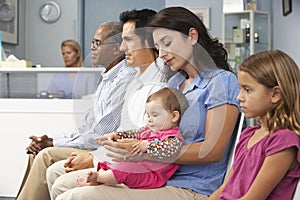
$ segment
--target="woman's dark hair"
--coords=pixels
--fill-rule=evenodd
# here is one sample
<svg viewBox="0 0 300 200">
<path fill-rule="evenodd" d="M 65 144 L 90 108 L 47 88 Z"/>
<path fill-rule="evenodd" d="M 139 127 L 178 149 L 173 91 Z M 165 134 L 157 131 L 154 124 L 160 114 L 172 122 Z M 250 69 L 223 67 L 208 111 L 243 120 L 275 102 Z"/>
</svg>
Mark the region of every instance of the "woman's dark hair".
<svg viewBox="0 0 300 200">
<path fill-rule="evenodd" d="M 216 66 L 225 70 L 230 71 L 229 66 L 227 62 L 227 53 L 222 44 L 218 40 L 217 38 L 212 39 L 207 30 L 205 26 L 198 16 L 193 13 L 187 9 L 182 7 L 169 7 L 159 11 L 152 20 L 148 24 L 149 27 L 158 28 L 164 28 L 180 32 L 185 35 L 188 35 L 190 28 L 195 28 L 198 32 L 199 37 L 198 38 L 198 42 L 207 52 L 213 60 Z M 194 56 L 199 56 L 198 54 Z"/>
</svg>

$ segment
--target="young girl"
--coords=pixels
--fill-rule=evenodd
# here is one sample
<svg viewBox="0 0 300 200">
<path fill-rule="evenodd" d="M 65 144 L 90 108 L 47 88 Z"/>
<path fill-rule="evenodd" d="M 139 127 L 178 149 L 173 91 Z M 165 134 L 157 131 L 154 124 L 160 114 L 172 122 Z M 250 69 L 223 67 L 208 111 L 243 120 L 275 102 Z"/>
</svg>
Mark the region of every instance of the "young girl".
<svg viewBox="0 0 300 200">
<path fill-rule="evenodd" d="M 238 77 L 238 81 L 241 88 L 238 98 L 242 110 L 248 118 L 257 118 L 258 125 L 246 128 L 242 133 L 235 151 L 235 156 L 233 165 L 228 176 L 222 186 L 211 195 L 209 199 L 271 199 L 273 200 L 292 199 L 293 193 L 297 185 L 300 174 L 300 152 L 299 147 L 300 125 L 300 74 L 299 69 L 293 60 L 286 54 L 278 50 L 272 50 L 261 52 L 251 56 L 244 61 L 239 68 Z"/>
<path fill-rule="evenodd" d="M 104 140 L 137 139 L 137 143 L 132 146 L 131 152 L 139 154 L 146 153 L 146 152 L 150 155 L 156 156 L 162 159 L 166 157 L 176 157 L 180 151 L 183 141 L 182 135 L 178 126 L 181 116 L 186 109 L 188 104 L 184 95 L 179 91 L 173 88 L 164 88 L 149 96 L 146 102 L 147 124 L 146 126 L 138 130 L 119 132 L 114 132 L 101 137 L 96 140 L 100 143 Z M 123 162 L 115 164 L 111 164 L 106 162 L 98 162 L 97 172 L 89 171 L 85 177 L 79 177 L 77 181 L 78 186 L 103 184 L 114 185 L 122 183 L 131 188 L 145 188 L 143 189 L 162 187 L 170 177 L 171 177 L 178 167 L 177 164 L 169 163 L 171 164 L 156 162 L 143 161 L 139 162 Z M 171 145 L 160 146 L 162 141 L 166 143 L 167 142 Z M 126 157 L 124 155 L 124 161 L 126 161 Z"/>
</svg>

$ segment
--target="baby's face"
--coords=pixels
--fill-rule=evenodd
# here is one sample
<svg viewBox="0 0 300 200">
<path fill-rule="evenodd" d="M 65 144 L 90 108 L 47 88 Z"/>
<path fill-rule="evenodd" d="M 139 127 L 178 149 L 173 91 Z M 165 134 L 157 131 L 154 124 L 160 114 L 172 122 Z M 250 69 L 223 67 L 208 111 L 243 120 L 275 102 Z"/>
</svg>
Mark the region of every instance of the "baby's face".
<svg viewBox="0 0 300 200">
<path fill-rule="evenodd" d="M 170 129 L 176 126 L 176 123 L 173 122 L 173 115 L 169 111 L 165 110 L 160 101 L 153 100 L 153 101 L 146 103 L 147 123 L 148 127 L 153 131 L 166 130 Z"/>
</svg>

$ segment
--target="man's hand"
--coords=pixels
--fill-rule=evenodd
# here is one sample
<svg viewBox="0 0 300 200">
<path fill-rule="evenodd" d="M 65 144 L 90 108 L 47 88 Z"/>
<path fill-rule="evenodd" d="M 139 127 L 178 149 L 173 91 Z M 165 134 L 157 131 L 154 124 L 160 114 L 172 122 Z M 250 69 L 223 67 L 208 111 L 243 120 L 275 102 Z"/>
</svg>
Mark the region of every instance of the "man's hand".
<svg viewBox="0 0 300 200">
<path fill-rule="evenodd" d="M 87 152 L 73 152 L 66 161 L 64 165 L 66 173 L 74 171 L 88 168 L 92 168 L 94 167 L 93 160 L 93 155 L 92 155 Z"/>
<path fill-rule="evenodd" d="M 31 154 L 38 154 L 38 152 L 47 147 L 49 147 L 53 146 L 53 139 L 48 137 L 47 135 L 43 135 L 40 137 L 35 136 L 31 136 L 28 138 L 32 140 L 29 146 L 27 147 L 26 148 L 26 153 Z"/>
</svg>

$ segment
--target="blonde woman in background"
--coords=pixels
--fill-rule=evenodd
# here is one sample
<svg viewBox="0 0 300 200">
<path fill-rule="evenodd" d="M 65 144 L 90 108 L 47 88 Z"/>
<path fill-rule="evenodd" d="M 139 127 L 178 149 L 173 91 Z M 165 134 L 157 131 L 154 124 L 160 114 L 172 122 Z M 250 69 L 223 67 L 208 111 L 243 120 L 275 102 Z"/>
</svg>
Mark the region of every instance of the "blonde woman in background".
<svg viewBox="0 0 300 200">
<path fill-rule="evenodd" d="M 82 63 L 82 59 L 81 48 L 77 41 L 70 39 L 66 40 L 64 40 L 61 44 L 61 50 L 63 58 L 65 65 L 65 67 L 80 67 Z"/>
<path fill-rule="evenodd" d="M 68 99 L 75 98 L 80 98 L 83 96 L 91 94 L 94 92 L 100 76 L 94 74 L 78 73 L 58 73 L 53 76 L 51 83 L 48 88 L 48 98 L 64 98 Z M 73 67 L 82 67 L 82 60 L 81 48 L 78 42 L 72 39 L 66 39 L 61 44 L 61 52 L 63 57 L 64 63 L 66 68 Z"/>
</svg>

